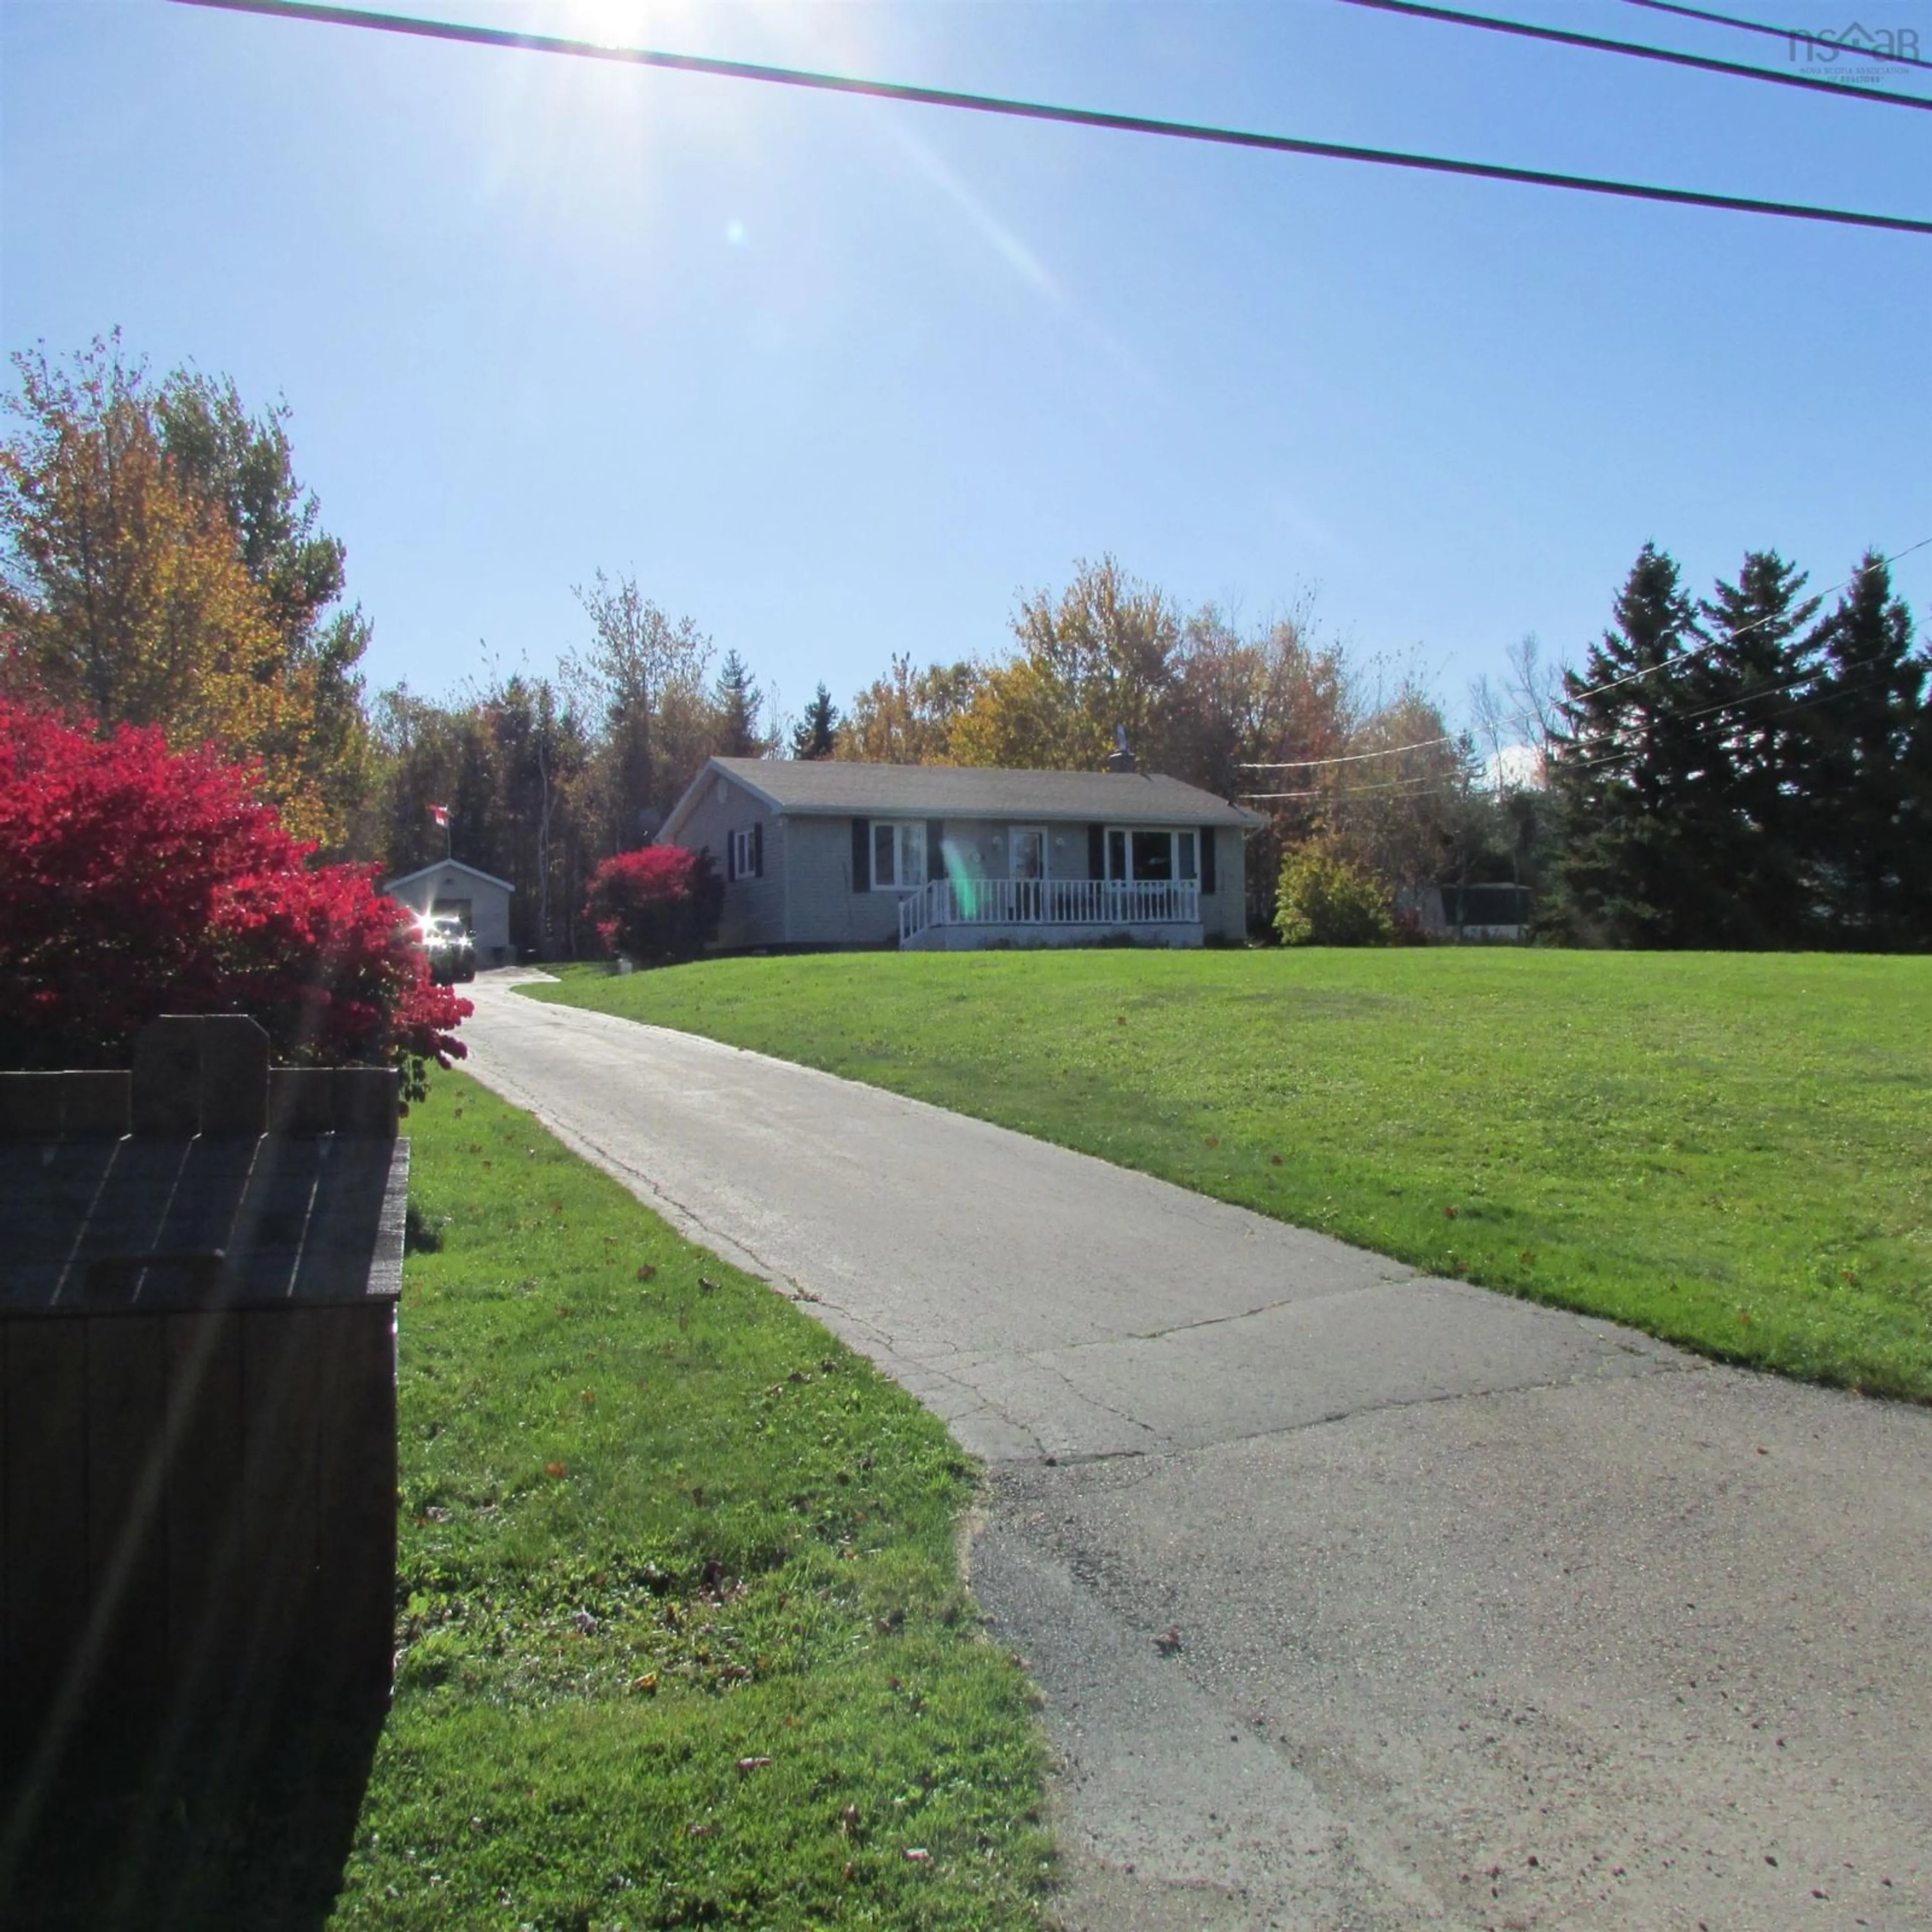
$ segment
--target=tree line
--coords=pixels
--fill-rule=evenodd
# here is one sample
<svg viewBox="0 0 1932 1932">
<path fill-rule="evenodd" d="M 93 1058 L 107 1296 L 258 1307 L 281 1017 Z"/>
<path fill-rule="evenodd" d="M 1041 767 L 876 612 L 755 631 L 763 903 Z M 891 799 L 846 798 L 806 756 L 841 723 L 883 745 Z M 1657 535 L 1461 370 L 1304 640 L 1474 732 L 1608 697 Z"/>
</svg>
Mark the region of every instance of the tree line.
<svg viewBox="0 0 1932 1932">
<path fill-rule="evenodd" d="M 1805 595 L 1806 575 L 1773 550 L 1749 553 L 1736 577 L 1694 601 L 1670 554 L 1646 544 L 1616 598 L 1614 626 L 1564 682 L 1547 750 L 1553 838 L 1540 925 L 1547 936 L 1575 944 L 1681 948 L 1921 950 L 1932 944 L 1932 716 L 1927 656 L 1915 646 L 1913 621 L 1882 556 L 1868 553 L 1834 602 Z"/>
<path fill-rule="evenodd" d="M 1307 602 L 1251 622 L 1210 603 L 1189 609 L 1106 556 L 1019 600 L 1004 647 L 968 660 L 924 663 L 904 651 L 841 707 L 822 682 L 796 718 L 778 715 L 743 657 L 652 601 L 634 576 L 597 572 L 575 590 L 583 631 L 548 672 L 494 668 L 453 694 L 368 688 L 359 669 L 370 626 L 346 596 L 345 554 L 295 471 L 286 404 L 251 412 L 230 381 L 182 369 L 154 379 L 109 338 L 61 365 L 40 351 L 18 356 L 0 468 L 0 694 L 111 727 L 143 724 L 258 760 L 260 789 L 322 853 L 406 872 L 452 852 L 512 883 L 518 944 L 556 955 L 590 950 L 585 896 L 600 862 L 645 844 L 711 754 L 1094 770 L 1124 741 L 1141 766 L 1254 805 L 1267 826 L 1248 842 L 1251 911 L 1266 922 L 1282 854 L 1315 842 L 1395 895 L 1432 884 L 1510 882 L 1533 890 L 1546 937 L 1594 944 L 1924 946 L 1929 934 L 1928 666 L 1881 560 L 1871 556 L 1828 613 L 1774 554 L 1753 554 L 1736 581 L 1695 602 L 1667 555 L 1646 547 L 1617 598 L 1613 627 L 1574 671 L 1519 646 L 1507 692 L 1477 688 L 1472 730 L 1457 730 L 1414 670 L 1354 654 L 1322 631 Z M 1540 747 L 1546 779 L 1508 780 L 1510 747 Z"/>
</svg>

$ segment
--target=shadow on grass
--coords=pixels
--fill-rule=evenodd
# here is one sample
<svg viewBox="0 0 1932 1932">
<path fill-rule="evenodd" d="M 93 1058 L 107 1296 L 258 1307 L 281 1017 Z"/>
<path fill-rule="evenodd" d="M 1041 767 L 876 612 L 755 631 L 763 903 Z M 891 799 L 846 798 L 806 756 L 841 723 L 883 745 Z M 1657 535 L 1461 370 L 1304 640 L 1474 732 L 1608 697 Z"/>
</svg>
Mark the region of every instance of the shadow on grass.
<svg viewBox="0 0 1932 1932">
<path fill-rule="evenodd" d="M 328 1920 L 350 1851 L 385 1712 L 352 1717 L 286 1704 L 217 1720 L 89 1725 L 52 1747 L 16 1727 L 0 1737 L 0 1926 L 26 1932 L 317 1932 Z"/>
</svg>

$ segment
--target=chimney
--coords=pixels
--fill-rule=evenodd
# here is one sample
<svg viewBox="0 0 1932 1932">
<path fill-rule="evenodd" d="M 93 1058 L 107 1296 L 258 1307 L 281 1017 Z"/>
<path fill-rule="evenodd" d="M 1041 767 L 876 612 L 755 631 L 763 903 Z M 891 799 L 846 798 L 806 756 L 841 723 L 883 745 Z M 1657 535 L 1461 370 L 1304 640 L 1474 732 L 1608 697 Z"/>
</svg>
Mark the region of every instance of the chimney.
<svg viewBox="0 0 1932 1932">
<path fill-rule="evenodd" d="M 1129 744 L 1124 725 L 1117 725 L 1115 733 L 1115 749 L 1107 758 L 1106 768 L 1110 772 L 1132 773 L 1137 769 L 1136 759 Z"/>
</svg>

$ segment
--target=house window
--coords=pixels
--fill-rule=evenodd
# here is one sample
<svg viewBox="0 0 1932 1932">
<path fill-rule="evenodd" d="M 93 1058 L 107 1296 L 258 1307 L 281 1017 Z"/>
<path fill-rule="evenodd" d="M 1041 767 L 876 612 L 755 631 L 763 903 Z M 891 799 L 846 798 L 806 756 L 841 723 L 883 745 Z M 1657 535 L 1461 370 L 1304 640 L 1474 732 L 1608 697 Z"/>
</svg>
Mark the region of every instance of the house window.
<svg viewBox="0 0 1932 1932">
<path fill-rule="evenodd" d="M 1192 830 L 1179 830 L 1108 828 L 1106 842 L 1106 877 L 1111 880 L 1194 882 L 1198 877 L 1198 835 Z"/>
<path fill-rule="evenodd" d="M 905 890 L 923 886 L 926 878 L 926 827 L 924 821 L 876 821 L 872 825 L 873 889 L 877 890 Z"/>
<path fill-rule="evenodd" d="M 734 830 L 730 834 L 730 848 L 728 878 L 733 880 L 761 876 L 762 842 L 760 828 L 755 826 L 744 830 Z"/>
</svg>

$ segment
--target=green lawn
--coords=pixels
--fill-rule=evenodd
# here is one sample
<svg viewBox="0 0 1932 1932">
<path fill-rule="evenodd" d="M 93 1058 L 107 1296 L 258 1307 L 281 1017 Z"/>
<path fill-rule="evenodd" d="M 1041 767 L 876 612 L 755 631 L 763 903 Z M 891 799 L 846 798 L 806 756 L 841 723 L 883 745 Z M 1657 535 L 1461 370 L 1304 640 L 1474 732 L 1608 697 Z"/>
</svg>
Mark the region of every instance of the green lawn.
<svg viewBox="0 0 1932 1932">
<path fill-rule="evenodd" d="M 602 1008 L 802 1061 L 1000 1122 L 1453 1276 L 1621 1320 L 1717 1357 L 1888 1394 L 1932 1400 L 1932 960 L 1815 956 L 1627 955 L 1503 949 L 841 955 L 722 962 L 622 977 L 584 967 L 534 995 Z"/>
<path fill-rule="evenodd" d="M 413 1218 L 440 1246 L 408 1259 L 400 1317 L 400 1663 L 394 1705 L 378 1733 L 293 1712 L 247 1713 L 242 1733 L 89 1737 L 30 1802 L 0 1776 L 0 1923 L 56 1932 L 628 1932 L 674 1926 L 1012 1932 L 1041 1924 L 1052 1853 L 1037 1818 L 1043 1760 L 1020 1660 L 990 1646 L 958 1576 L 956 1539 L 974 1474 L 936 1418 L 772 1290 L 685 1242 L 629 1196 L 469 1078 L 441 1074 L 411 1118 Z"/>
<path fill-rule="evenodd" d="M 1003 1928 L 1036 1924 L 1048 1851 L 1034 1820 L 1041 1764 L 1023 1672 L 986 1642 L 957 1577 L 954 1537 L 972 1473 L 936 1419 L 771 1290 L 682 1241 L 631 1197 L 467 1078 L 438 1076 L 430 1102 L 412 1113 L 412 1201 L 442 1244 L 410 1260 L 401 1312 L 402 1655 L 396 1704 L 380 1744 L 334 1924 L 598 1932 L 658 1926 Z"/>
</svg>

